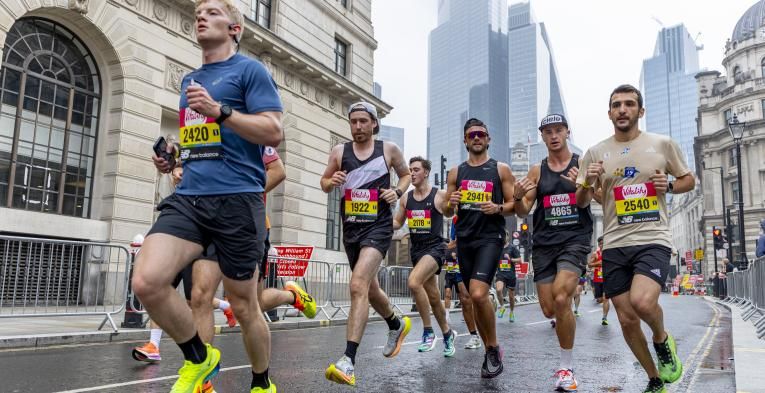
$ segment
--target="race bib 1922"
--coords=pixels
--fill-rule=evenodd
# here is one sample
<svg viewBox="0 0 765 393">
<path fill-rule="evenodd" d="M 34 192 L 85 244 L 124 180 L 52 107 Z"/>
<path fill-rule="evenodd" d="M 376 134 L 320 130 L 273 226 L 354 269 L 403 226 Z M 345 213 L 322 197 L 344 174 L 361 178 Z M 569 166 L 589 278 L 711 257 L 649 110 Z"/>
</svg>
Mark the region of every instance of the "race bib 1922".
<svg viewBox="0 0 765 393">
<path fill-rule="evenodd" d="M 374 189 L 346 189 L 345 192 L 344 204 L 345 222 L 368 223 L 375 222 L 377 218 L 378 208 L 378 190 Z"/>
</svg>

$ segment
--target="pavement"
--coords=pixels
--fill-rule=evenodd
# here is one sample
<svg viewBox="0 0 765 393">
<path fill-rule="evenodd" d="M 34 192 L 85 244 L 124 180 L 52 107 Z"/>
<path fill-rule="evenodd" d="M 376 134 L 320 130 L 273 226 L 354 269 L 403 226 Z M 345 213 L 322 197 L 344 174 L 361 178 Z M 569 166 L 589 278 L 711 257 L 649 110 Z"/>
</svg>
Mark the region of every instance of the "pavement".
<svg viewBox="0 0 765 393">
<path fill-rule="evenodd" d="M 357 392 L 537 392 L 552 391 L 552 375 L 557 365 L 559 351 L 555 334 L 536 304 L 516 308 L 517 321 L 511 324 L 506 318 L 497 321 L 499 341 L 504 351 L 505 372 L 494 380 L 482 380 L 479 376 L 484 351 L 462 349 L 468 337 L 460 312 L 450 314 L 454 329 L 459 333 L 455 358 L 444 358 L 441 353 L 443 343 L 439 340 L 434 351 L 426 353 L 416 352 L 423 326 L 419 318 L 412 318 L 413 327 L 399 355 L 392 359 L 383 358 L 381 351 L 386 339 L 387 326 L 381 322 L 373 322 L 368 325 L 356 358 Z M 168 391 L 176 379 L 183 355 L 169 339 L 162 340 L 162 362 L 152 365 L 136 362 L 130 356 L 131 348 L 147 339 L 143 331 L 143 337 L 133 342 L 106 342 L 32 348 L 0 350 L 0 378 L 3 392 L 159 392 Z M 736 392 L 736 383 L 732 362 L 731 313 L 727 308 L 706 299 L 692 296 L 673 297 L 665 295 L 660 298 L 664 311 L 667 329 L 675 336 L 686 371 L 683 378 L 667 388 L 671 392 Z M 589 295 L 584 298 L 577 323 L 577 340 L 574 352 L 576 375 L 582 392 L 640 392 L 648 380 L 623 340 L 615 313 L 611 311 L 610 326 L 600 326 L 600 308 Z M 345 345 L 345 326 L 331 326 L 273 331 L 270 376 L 281 392 L 350 392 L 350 388 L 333 384 L 324 379 L 324 369 L 341 355 Z M 216 336 L 215 344 L 222 352 L 221 373 L 213 380 L 219 393 L 247 391 L 251 374 L 239 334 L 224 332 Z"/>
<path fill-rule="evenodd" d="M 741 307 L 718 301 L 719 306 L 727 308 L 730 312 L 732 321 L 733 351 L 732 357 L 735 361 L 735 376 L 737 392 L 742 393 L 746 393 L 765 392 L 765 386 L 761 381 L 762 374 L 765 369 L 765 341 L 757 338 L 756 331 L 751 321 L 744 321 L 741 316 L 742 312 Z"/>
</svg>

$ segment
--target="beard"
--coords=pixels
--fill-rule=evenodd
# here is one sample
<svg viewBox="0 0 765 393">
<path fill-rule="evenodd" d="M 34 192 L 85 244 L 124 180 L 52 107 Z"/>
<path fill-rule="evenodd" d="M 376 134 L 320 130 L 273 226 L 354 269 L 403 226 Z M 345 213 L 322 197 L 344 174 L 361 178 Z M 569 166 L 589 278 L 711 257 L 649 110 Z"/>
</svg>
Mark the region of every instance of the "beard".
<svg viewBox="0 0 765 393">
<path fill-rule="evenodd" d="M 475 145 L 471 144 L 467 146 L 467 148 L 468 152 L 476 154 L 480 154 L 488 150 L 488 145 Z"/>
<path fill-rule="evenodd" d="M 627 125 L 625 126 L 619 126 L 618 124 L 618 120 L 614 123 L 615 129 L 622 132 L 629 132 L 638 122 L 638 118 L 634 119 L 630 118 Z"/>
</svg>

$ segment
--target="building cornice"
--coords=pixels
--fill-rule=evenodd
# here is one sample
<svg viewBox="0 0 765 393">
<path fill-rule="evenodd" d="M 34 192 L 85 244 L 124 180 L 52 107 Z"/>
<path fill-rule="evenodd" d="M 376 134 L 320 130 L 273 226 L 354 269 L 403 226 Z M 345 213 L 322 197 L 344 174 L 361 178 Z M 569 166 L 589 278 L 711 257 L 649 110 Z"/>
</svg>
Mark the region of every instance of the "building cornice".
<svg viewBox="0 0 765 393">
<path fill-rule="evenodd" d="M 377 41 L 360 26 L 358 25 L 349 18 L 347 14 L 352 14 L 357 15 L 365 20 L 367 20 L 360 14 L 355 13 L 350 9 L 339 9 L 338 7 L 343 8 L 338 5 L 336 6 L 328 2 L 331 1 L 337 5 L 337 1 L 333 0 L 324 0 L 317 3 L 327 11 L 326 13 L 336 22 L 361 39 L 366 45 L 370 46 L 372 50 L 376 50 L 378 45 Z"/>
</svg>

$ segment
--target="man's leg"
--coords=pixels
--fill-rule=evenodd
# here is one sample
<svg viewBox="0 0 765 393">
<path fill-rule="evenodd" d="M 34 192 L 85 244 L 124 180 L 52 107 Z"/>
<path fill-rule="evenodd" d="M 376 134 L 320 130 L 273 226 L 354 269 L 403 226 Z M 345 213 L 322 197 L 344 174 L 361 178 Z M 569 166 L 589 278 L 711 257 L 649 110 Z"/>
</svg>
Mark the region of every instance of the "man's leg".
<svg viewBox="0 0 765 393">
<path fill-rule="evenodd" d="M 603 313 L 602 317 L 603 319 L 607 319 L 610 307 L 610 301 L 603 295 L 601 299 L 602 299 L 602 305 Z"/>
<path fill-rule="evenodd" d="M 435 259 L 430 255 L 426 254 L 419 259 L 409 275 L 408 281 L 408 285 L 416 304 L 417 308 L 422 320 L 423 326 L 426 332 L 432 332 L 432 328 L 430 316 L 431 309 L 427 292 L 424 287 L 424 283 L 434 276 L 438 269 L 438 265 Z"/>
<path fill-rule="evenodd" d="M 173 278 L 186 266 L 192 262 L 202 251 L 202 246 L 196 243 L 163 233 L 153 233 L 146 237 L 138 257 L 132 279 L 132 287 L 134 292 L 139 298 L 153 320 L 178 343 L 186 343 L 197 334 L 190 308 L 174 289 L 172 285 Z"/>
<path fill-rule="evenodd" d="M 193 281 L 191 303 L 192 311 L 199 335 L 203 342 L 208 343 L 212 343 L 214 336 L 214 295 L 222 279 L 222 275 L 217 261 L 201 259 L 194 262 L 193 269 Z"/>
<path fill-rule="evenodd" d="M 376 280 L 379 267 L 383 257 L 379 251 L 371 247 L 362 247 L 358 258 L 351 275 L 350 290 L 351 305 L 348 320 L 346 339 L 357 344 L 361 341 L 368 319 L 370 302 L 374 302 L 371 306 L 384 318 L 393 314 L 387 298 L 378 285 L 372 290 L 372 282 Z"/>
<path fill-rule="evenodd" d="M 451 300 L 452 290 L 451 286 L 448 285 L 451 283 L 448 283 L 444 290 L 444 301 L 443 299 L 445 309 L 448 310 L 451 308 Z"/>
<path fill-rule="evenodd" d="M 295 303 L 295 296 L 291 291 L 281 290 L 274 288 L 264 288 L 265 282 L 264 280 L 259 280 L 258 287 L 258 296 L 261 308 L 265 313 L 282 305 L 291 305 Z"/>
<path fill-rule="evenodd" d="M 537 294 L 540 306 L 545 317 L 546 318 L 554 318 L 555 314 L 553 290 L 553 281 L 541 280 L 536 282 Z"/>
<path fill-rule="evenodd" d="M 567 270 L 559 270 L 552 285 L 552 296 L 554 299 L 554 309 L 556 321 L 556 331 L 561 349 L 570 352 L 573 348 L 576 326 L 574 314 L 571 308 L 572 297 L 577 289 L 578 277 L 577 273 Z M 566 365 L 562 364 L 561 368 L 566 369 L 573 369 L 570 364 Z"/>
<path fill-rule="evenodd" d="M 245 348 L 252 365 L 253 373 L 257 375 L 266 373 L 269 365 L 271 342 L 270 332 L 259 305 L 257 295 L 257 276 L 253 275 L 249 280 L 235 280 L 224 276 L 223 283 L 234 313 L 239 321 Z"/>
<path fill-rule="evenodd" d="M 578 313 L 581 297 L 582 287 L 581 285 L 577 285 L 575 289 L 575 292 L 573 298 L 574 302 L 575 312 Z"/>
<path fill-rule="evenodd" d="M 463 282 L 459 282 L 457 287 L 464 320 L 468 329 L 471 334 L 477 332 L 477 329 L 474 315 L 473 306 L 470 296 L 466 287 Z"/>
<path fill-rule="evenodd" d="M 640 325 L 641 320 L 639 315 L 632 306 L 630 290 L 611 298 L 611 300 L 614 304 L 625 340 L 633 353 L 650 378 L 658 378 L 659 374 L 648 347 L 646 339 Z"/>
<path fill-rule="evenodd" d="M 476 279 L 471 279 L 469 286 L 470 298 L 473 304 L 474 314 L 476 317 L 476 324 L 484 343 L 488 347 L 497 347 L 498 343 L 496 335 L 496 321 L 493 306 L 489 297 L 490 284 Z"/>
<path fill-rule="evenodd" d="M 424 288 L 430 303 L 433 314 L 443 334 L 449 333 L 450 328 L 446 316 L 446 311 L 443 305 L 440 301 L 440 293 L 438 289 L 438 281 L 436 275 L 432 275 L 424 284 Z"/>
<path fill-rule="evenodd" d="M 662 343 L 667 337 L 664 326 L 663 315 L 663 311 L 657 300 L 661 292 L 661 288 L 659 284 L 652 279 L 641 274 L 636 274 L 633 279 L 630 294 L 630 303 L 640 319 L 646 322 L 652 330 L 654 343 Z"/>
<path fill-rule="evenodd" d="M 504 313 L 503 311 L 504 307 L 504 291 L 506 286 L 505 285 L 504 281 L 500 280 L 496 280 L 495 285 L 496 291 L 497 293 L 498 303 L 500 310 L 501 315 L 505 314 Z"/>
<path fill-rule="evenodd" d="M 515 295 L 515 291 L 514 287 L 508 287 L 508 295 L 509 297 L 510 311 L 513 315 L 516 302 Z"/>
</svg>

